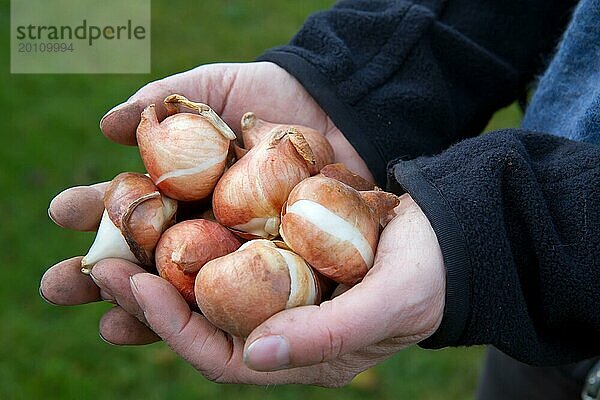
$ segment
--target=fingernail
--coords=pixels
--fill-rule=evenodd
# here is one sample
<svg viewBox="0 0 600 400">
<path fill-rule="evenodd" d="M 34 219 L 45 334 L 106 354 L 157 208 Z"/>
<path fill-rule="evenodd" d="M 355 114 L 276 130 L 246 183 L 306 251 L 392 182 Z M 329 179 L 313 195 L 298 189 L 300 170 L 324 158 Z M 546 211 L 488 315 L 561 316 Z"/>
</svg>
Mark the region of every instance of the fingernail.
<svg viewBox="0 0 600 400">
<path fill-rule="evenodd" d="M 57 220 L 52 210 L 54 207 L 57 200 L 59 196 L 57 194 L 51 201 L 48 207 L 47 212 L 47 213 L 49 217 L 53 223 L 60 227 L 65 228 L 65 226 Z"/>
<path fill-rule="evenodd" d="M 52 214 L 51 207 L 48 207 L 47 213 L 49 217 L 56 225 L 60 226 L 55 218 Z M 50 206 L 52 205 L 52 202 L 51 204 Z"/>
<path fill-rule="evenodd" d="M 282 369 L 289 365 L 290 360 L 289 351 L 289 344 L 285 337 L 278 335 L 261 337 L 250 344 L 244 354 L 244 363 L 250 368 L 259 371 L 270 371 Z"/>
<path fill-rule="evenodd" d="M 116 299 L 108 292 L 102 289 L 100 289 L 100 296 L 102 299 L 103 300 L 110 303 L 116 304 Z"/>
<path fill-rule="evenodd" d="M 107 112 L 106 113 L 102 118 L 100 122 L 100 124 L 107 118 L 117 112 L 121 110 L 129 105 L 129 102 L 127 101 L 125 102 L 120 104 L 114 107 Z"/>
<path fill-rule="evenodd" d="M 42 299 L 48 303 L 52 305 L 60 305 L 56 303 L 55 303 L 47 298 L 44 294 L 41 285 L 39 288 L 39 294 Z"/>
<path fill-rule="evenodd" d="M 115 344 L 111 342 L 104 337 L 101 332 L 98 332 L 100 338 L 106 343 L 110 345 L 113 345 L 114 347 Z"/>
<path fill-rule="evenodd" d="M 141 293 L 137 285 L 138 277 L 137 278 L 138 273 L 134 275 L 130 276 L 129 281 L 130 279 L 130 286 L 135 299 L 142 311 L 144 311 L 145 308 L 140 293 Z"/>
</svg>

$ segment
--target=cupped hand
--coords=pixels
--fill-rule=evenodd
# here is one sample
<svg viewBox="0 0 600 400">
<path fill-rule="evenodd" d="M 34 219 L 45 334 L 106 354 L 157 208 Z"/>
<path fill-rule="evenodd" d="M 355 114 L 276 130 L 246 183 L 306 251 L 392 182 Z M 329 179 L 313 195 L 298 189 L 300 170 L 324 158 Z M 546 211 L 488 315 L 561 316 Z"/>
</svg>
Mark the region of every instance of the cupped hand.
<svg viewBox="0 0 600 400">
<path fill-rule="evenodd" d="M 61 304 L 87 301 L 103 296 L 119 305 L 103 317 L 99 331 L 105 340 L 120 344 L 136 344 L 149 343 L 159 337 L 208 379 L 218 382 L 262 384 L 300 383 L 334 387 L 347 384 L 355 375 L 393 355 L 401 349 L 425 339 L 437 329 L 443 315 L 445 288 L 445 270 L 436 237 L 428 221 L 420 209 L 408 195 L 404 195 L 397 209 L 397 215 L 388 225 L 381 235 L 374 265 L 362 282 L 337 297 L 318 306 L 306 306 L 280 312 L 255 329 L 246 340 L 231 337 L 211 324 L 201 315 L 191 310 L 176 290 L 162 278 L 144 272 L 138 267 L 126 261 L 113 259 L 103 260 L 93 267 L 92 276 L 100 290 L 79 279 L 74 281 L 77 287 L 63 290 L 48 278 L 43 279 L 41 292 L 50 301 Z M 45 275 L 55 276 L 61 270 L 74 270 L 59 265 Z"/>
<path fill-rule="evenodd" d="M 142 110 L 150 104 L 155 104 L 160 119 L 167 115 L 163 105 L 164 98 L 173 93 L 179 93 L 194 101 L 209 104 L 235 131 L 239 133 L 241 116 L 248 111 L 253 111 L 261 118 L 272 122 L 293 123 L 311 127 L 324 133 L 334 148 L 337 162 L 343 162 L 352 170 L 372 182 L 372 175 L 362 159 L 324 112 L 293 76 L 273 63 L 260 62 L 240 64 L 214 64 L 206 65 L 150 83 L 139 90 L 125 102 L 113 108 L 102 118 L 100 125 L 104 135 L 119 144 L 136 145 L 136 131 Z M 106 183 L 96 185 L 71 188 L 59 194 L 50 204 L 49 214 L 55 223 L 64 228 L 86 231 L 96 230 L 103 210 L 102 200 Z M 80 274 L 80 256 L 59 263 L 47 271 L 42 280 L 40 292 L 50 303 L 73 305 L 101 300 L 106 294 L 98 289 L 91 279 Z M 117 308 L 107 314 L 102 324 L 105 328 L 101 333 L 105 339 L 114 343 L 127 343 L 125 338 L 116 336 L 117 330 L 108 331 L 108 326 L 118 318 L 126 318 L 122 309 Z M 145 326 L 130 318 L 134 334 L 149 340 L 158 340 Z"/>
<path fill-rule="evenodd" d="M 140 267 L 123 260 L 107 259 L 96 264 L 88 277 L 80 273 L 80 257 L 70 258 L 50 268 L 41 279 L 40 294 L 52 304 L 71 305 L 107 300 L 116 304 L 100 321 L 100 334 L 106 341 L 116 344 L 146 344 L 162 339 L 201 373 L 213 381 L 262 384 L 301 383 L 341 387 L 357 374 L 389 357 L 398 351 L 431 335 L 440 323 L 444 306 L 445 274 L 441 253 L 434 233 L 425 216 L 409 196 L 404 195 L 397 214 L 382 233 L 374 265 L 362 282 L 339 296 L 318 306 L 301 307 L 278 313 L 260 326 L 245 340 L 231 337 L 213 326 L 200 314 L 192 312 L 176 290 L 160 277 L 145 273 Z M 242 114 L 251 110 L 265 120 L 306 125 L 322 131 L 333 145 L 337 160 L 367 179 L 373 179 L 365 163 L 317 104 L 294 78 L 282 69 L 271 63 L 206 65 L 147 85 L 122 104 L 109 111 L 100 124 L 106 136 L 119 143 L 133 145 L 141 110 L 149 104 L 156 104 L 160 116 L 165 117 L 162 101 L 168 94 L 179 93 L 194 101 L 208 103 L 237 132 Z M 92 230 L 97 228 L 102 211 L 102 200 L 105 184 L 67 189 L 52 201 L 49 212 L 52 219 L 62 227 L 80 230 Z"/>
<path fill-rule="evenodd" d="M 160 120 L 166 116 L 166 111 L 162 105 L 164 98 L 173 93 L 181 94 L 193 101 L 206 103 L 217 112 L 235 132 L 240 132 L 240 119 L 245 112 L 252 111 L 262 119 L 272 122 L 304 125 L 320 131 L 327 137 L 335 151 L 336 161 L 344 163 L 349 169 L 373 182 L 373 177 L 365 163 L 353 147 L 326 114 L 295 78 L 277 65 L 269 62 L 255 62 L 253 63 L 209 64 L 153 82 L 143 87 L 125 102 L 110 110 L 101 120 L 101 129 L 106 136 L 118 143 L 132 145 L 136 144 L 135 132 L 140 120 L 141 111 L 150 104 L 156 104 Z"/>
</svg>

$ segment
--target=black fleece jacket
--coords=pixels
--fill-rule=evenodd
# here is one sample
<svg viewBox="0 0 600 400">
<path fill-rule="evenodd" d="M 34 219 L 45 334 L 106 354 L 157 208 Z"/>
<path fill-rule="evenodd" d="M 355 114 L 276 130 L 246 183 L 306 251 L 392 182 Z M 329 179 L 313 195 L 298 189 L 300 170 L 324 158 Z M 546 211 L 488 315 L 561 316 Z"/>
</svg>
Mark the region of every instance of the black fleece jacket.
<svg viewBox="0 0 600 400">
<path fill-rule="evenodd" d="M 313 15 L 288 45 L 270 50 L 259 59 L 279 64 L 299 80 L 364 158 L 380 185 L 389 178 L 389 190 L 408 191 L 429 218 L 440 242 L 447 272 L 446 307 L 442 324 L 436 333 L 420 345 L 435 348 L 451 345 L 492 344 L 523 362 L 548 365 L 570 362 L 600 354 L 600 313 L 596 312 L 600 299 L 600 147 L 516 129 L 490 133 L 447 147 L 463 138 L 479 134 L 494 111 L 516 99 L 543 68 L 569 18 L 574 2 L 551 0 L 449 0 L 389 1 L 340 1 L 333 9 Z"/>
</svg>

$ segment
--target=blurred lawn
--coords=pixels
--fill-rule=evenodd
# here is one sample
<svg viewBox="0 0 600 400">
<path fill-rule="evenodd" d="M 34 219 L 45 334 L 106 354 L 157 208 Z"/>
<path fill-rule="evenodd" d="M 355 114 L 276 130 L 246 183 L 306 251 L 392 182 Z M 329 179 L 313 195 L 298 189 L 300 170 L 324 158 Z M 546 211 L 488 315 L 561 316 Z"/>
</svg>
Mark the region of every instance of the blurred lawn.
<svg viewBox="0 0 600 400">
<path fill-rule="evenodd" d="M 0 80 L 1 130 L 5 145 L 0 148 L 0 209 L 3 216 L 0 228 L 0 305 L 0 399 L 72 399 L 105 398 L 184 399 L 191 398 L 304 399 L 385 399 L 398 398 L 421 399 L 466 399 L 471 397 L 478 375 L 482 348 L 427 351 L 412 347 L 363 375 L 347 388 L 335 390 L 295 386 L 273 387 L 251 387 L 239 385 L 218 385 L 207 381 L 174 355 L 162 343 L 139 348 L 116 348 L 105 343 L 97 336 L 97 322 L 108 304 L 95 304 L 73 308 L 52 307 L 38 297 L 39 280 L 45 269 L 60 260 L 86 251 L 94 234 L 65 231 L 53 225 L 45 213 L 49 200 L 63 188 L 109 179 L 121 171 L 143 171 L 136 149 L 113 145 L 99 133 L 98 121 L 106 110 L 125 99 L 146 82 L 205 63 L 219 61 L 251 61 L 266 48 L 287 42 L 309 13 L 329 6 L 333 2 L 324 0 L 296 1 L 152 1 L 152 73 L 147 75 L 9 75 L 9 9 L 7 0 L 0 0 L 1 47 L 3 52 Z M 515 126 L 521 117 L 513 105 L 497 115 L 489 127 Z"/>
</svg>

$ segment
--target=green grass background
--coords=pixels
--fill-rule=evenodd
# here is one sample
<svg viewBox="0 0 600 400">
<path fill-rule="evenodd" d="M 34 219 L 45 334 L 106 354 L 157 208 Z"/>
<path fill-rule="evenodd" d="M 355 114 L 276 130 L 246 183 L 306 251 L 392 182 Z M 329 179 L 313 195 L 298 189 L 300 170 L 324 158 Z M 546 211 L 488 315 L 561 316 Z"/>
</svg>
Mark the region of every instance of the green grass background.
<svg viewBox="0 0 600 400">
<path fill-rule="evenodd" d="M 224 399 L 398 399 L 471 399 L 479 374 L 482 348 L 427 351 L 415 347 L 402 352 L 361 376 L 346 388 L 336 390 L 292 385 L 261 387 L 215 384 L 206 380 L 161 343 L 142 347 L 115 347 L 103 342 L 97 334 L 98 319 L 110 305 L 99 303 L 76 307 L 54 307 L 43 302 L 38 295 L 39 280 L 46 268 L 65 258 L 84 253 L 93 239 L 93 234 L 68 231 L 55 227 L 46 215 L 48 203 L 62 188 L 110 179 L 120 171 L 143 171 L 137 149 L 113 144 L 101 135 L 97 124 L 104 112 L 122 101 L 147 82 L 205 63 L 221 61 L 251 61 L 265 49 L 288 41 L 309 14 L 332 4 L 330 0 L 283 1 L 271 0 L 249 1 L 152 1 L 152 73 L 145 75 L 10 75 L 9 70 L 9 0 L 0 0 L 0 40 L 2 71 L 0 85 L 0 128 L 3 144 L 0 149 L 0 344 L 0 399 L 108 399 L 112 398 L 175 399 L 219 398 Z M 516 126 L 520 118 L 517 108 L 512 106 L 498 113 L 488 128 Z"/>
</svg>

